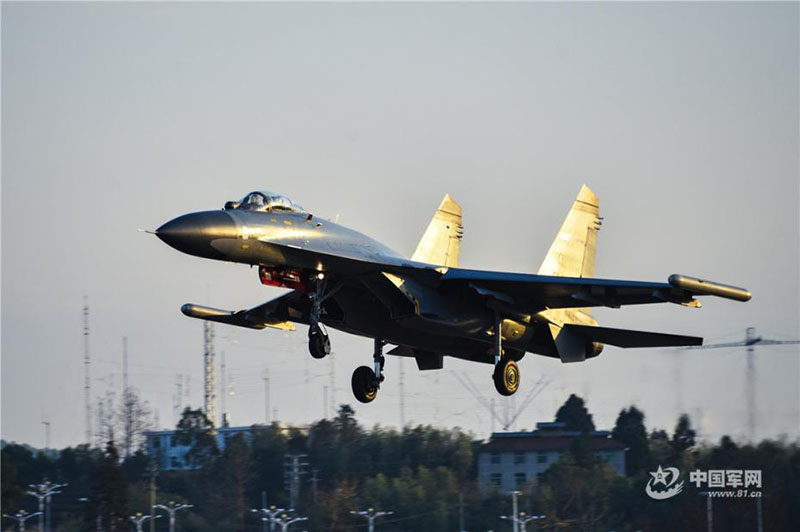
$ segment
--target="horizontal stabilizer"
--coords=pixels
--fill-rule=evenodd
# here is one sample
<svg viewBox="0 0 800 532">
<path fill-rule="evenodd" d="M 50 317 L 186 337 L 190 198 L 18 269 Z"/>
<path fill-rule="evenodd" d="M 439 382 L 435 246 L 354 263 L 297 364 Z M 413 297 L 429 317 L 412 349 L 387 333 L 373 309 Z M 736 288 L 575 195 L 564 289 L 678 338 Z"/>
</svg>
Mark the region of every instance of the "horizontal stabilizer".
<svg viewBox="0 0 800 532">
<path fill-rule="evenodd" d="M 703 338 L 651 332 L 571 324 L 567 324 L 562 328 L 583 337 L 587 340 L 624 348 L 645 347 L 688 346 L 702 345 Z"/>
</svg>

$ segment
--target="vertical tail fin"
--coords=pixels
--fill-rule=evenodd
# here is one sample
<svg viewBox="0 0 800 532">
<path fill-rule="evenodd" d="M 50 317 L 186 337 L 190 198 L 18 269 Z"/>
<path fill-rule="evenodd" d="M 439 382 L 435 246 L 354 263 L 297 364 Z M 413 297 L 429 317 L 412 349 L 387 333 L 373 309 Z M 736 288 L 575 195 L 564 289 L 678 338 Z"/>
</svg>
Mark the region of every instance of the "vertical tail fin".
<svg viewBox="0 0 800 532">
<path fill-rule="evenodd" d="M 601 222 L 598 216 L 599 210 L 599 202 L 597 196 L 584 184 L 579 193 L 538 271 L 540 275 L 579 277 L 594 277 L 594 271 L 597 235 Z"/>
<path fill-rule="evenodd" d="M 452 198 L 447 193 L 427 228 L 413 255 L 411 260 L 449 267 L 458 267 L 459 258 L 460 242 L 463 234 L 463 230 L 461 222 L 462 214 L 461 206 Z"/>
</svg>

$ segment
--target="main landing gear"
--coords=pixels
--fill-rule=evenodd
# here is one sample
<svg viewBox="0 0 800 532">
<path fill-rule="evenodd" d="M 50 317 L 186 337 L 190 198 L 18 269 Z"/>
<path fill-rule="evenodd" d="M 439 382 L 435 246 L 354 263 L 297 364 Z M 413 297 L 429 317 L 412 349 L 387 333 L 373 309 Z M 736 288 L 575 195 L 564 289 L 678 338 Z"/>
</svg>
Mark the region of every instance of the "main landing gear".
<svg viewBox="0 0 800 532">
<path fill-rule="evenodd" d="M 502 341 L 502 320 L 499 315 L 495 315 L 495 339 L 494 352 L 495 368 L 492 376 L 497 392 L 504 396 L 509 396 L 514 394 L 519 387 L 520 379 L 520 371 L 518 365 L 513 359 L 503 356 Z"/>
<path fill-rule="evenodd" d="M 384 379 L 383 372 L 385 361 L 382 351 L 384 344 L 383 340 L 375 339 L 373 356 L 374 366 L 374 370 L 366 366 L 360 366 L 354 371 L 351 379 L 351 383 L 354 396 L 360 403 L 368 403 L 372 401 L 376 398 L 381 383 Z"/>
<path fill-rule="evenodd" d="M 320 273 L 313 276 L 311 280 L 314 290 L 309 293 L 309 298 L 311 302 L 311 307 L 309 319 L 308 345 L 311 356 L 316 359 L 322 359 L 330 353 L 331 347 L 329 336 L 321 325 L 320 320 L 322 302 L 331 294 L 325 295 L 325 286 L 326 286 L 324 274 Z"/>
</svg>

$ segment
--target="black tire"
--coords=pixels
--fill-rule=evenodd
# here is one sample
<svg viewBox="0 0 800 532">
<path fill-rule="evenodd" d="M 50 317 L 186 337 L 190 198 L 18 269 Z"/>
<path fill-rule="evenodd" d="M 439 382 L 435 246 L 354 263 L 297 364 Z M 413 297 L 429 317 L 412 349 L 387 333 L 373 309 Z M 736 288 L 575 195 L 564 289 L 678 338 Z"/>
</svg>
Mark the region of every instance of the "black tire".
<svg viewBox="0 0 800 532">
<path fill-rule="evenodd" d="M 501 395 L 506 396 L 512 395 L 518 390 L 520 381 L 520 371 L 516 362 L 510 359 L 502 359 L 496 366 L 493 376 L 494 383 L 497 390 Z"/>
<path fill-rule="evenodd" d="M 352 390 L 355 397 L 360 403 L 370 403 L 376 398 L 378 390 L 376 384 L 375 372 L 370 368 L 366 366 L 359 366 L 353 373 L 351 380 Z"/>
<path fill-rule="evenodd" d="M 318 330 L 309 334 L 309 351 L 312 357 L 316 359 L 322 359 L 330 353 L 331 347 L 329 336 Z"/>
</svg>

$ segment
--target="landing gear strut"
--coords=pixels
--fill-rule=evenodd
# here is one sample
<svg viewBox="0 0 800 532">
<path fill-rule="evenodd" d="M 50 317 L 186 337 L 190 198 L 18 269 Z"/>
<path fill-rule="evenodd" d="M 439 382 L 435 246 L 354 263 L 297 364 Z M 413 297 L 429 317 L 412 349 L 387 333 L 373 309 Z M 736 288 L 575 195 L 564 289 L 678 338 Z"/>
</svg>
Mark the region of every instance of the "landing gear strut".
<svg viewBox="0 0 800 532">
<path fill-rule="evenodd" d="M 382 351 L 384 344 L 383 340 L 375 339 L 373 356 L 374 366 L 374 370 L 366 366 L 359 366 L 353 373 L 351 380 L 352 389 L 355 397 L 359 402 L 368 403 L 375 399 L 381 383 L 384 379 L 383 372 L 385 361 Z"/>
<path fill-rule="evenodd" d="M 502 320 L 498 313 L 495 316 L 495 339 L 494 352 L 495 368 L 492 376 L 497 392 L 504 396 L 509 396 L 514 394 L 518 390 L 520 379 L 520 371 L 517 364 L 513 359 L 503 356 L 502 341 Z"/>
<path fill-rule="evenodd" d="M 309 351 L 312 357 L 316 359 L 322 359 L 330 353 L 331 347 L 329 336 L 320 325 L 321 305 L 326 297 L 324 296 L 325 288 L 325 278 L 323 274 L 319 273 L 312 277 L 312 281 L 314 290 L 308 294 L 311 302 L 311 307 L 309 319 Z"/>
</svg>

